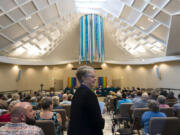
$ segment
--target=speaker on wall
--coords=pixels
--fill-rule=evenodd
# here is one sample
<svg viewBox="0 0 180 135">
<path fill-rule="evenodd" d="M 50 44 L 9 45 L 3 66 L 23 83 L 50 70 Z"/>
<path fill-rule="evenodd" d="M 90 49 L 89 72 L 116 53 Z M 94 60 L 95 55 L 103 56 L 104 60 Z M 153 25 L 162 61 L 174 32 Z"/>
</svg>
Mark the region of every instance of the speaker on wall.
<svg viewBox="0 0 180 135">
<path fill-rule="evenodd" d="M 22 71 L 23 70 L 19 69 L 16 81 L 19 81 L 21 79 L 21 75 Z"/>
<path fill-rule="evenodd" d="M 158 79 L 162 79 L 161 78 L 160 72 L 158 67 L 156 67 L 156 76 Z"/>
</svg>

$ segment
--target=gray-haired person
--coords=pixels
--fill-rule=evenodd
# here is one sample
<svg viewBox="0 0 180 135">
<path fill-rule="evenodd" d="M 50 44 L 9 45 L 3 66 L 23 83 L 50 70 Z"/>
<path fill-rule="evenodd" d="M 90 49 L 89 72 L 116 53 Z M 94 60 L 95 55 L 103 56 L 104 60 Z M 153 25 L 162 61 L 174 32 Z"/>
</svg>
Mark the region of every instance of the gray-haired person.
<svg viewBox="0 0 180 135">
<path fill-rule="evenodd" d="M 165 117 L 167 116 L 163 113 L 161 112 L 159 112 L 159 105 L 157 101 L 153 100 L 149 100 L 148 102 L 148 106 L 150 109 L 150 111 L 146 111 L 142 116 L 141 123 L 144 128 L 143 130 L 145 134 L 149 134 L 149 122 L 152 117 Z"/>
<path fill-rule="evenodd" d="M 159 103 L 159 107 L 162 108 L 169 108 L 169 105 L 166 104 L 166 97 L 162 95 L 159 95 L 157 99 L 157 100 Z"/>
<path fill-rule="evenodd" d="M 89 66 L 82 66 L 78 68 L 76 75 L 77 78 L 80 83 L 80 86 L 76 91 L 73 97 L 72 102 L 71 109 L 69 126 L 68 131 L 68 135 L 103 135 L 103 133 L 102 131 L 104 127 L 104 120 L 102 117 L 98 101 L 96 95 L 90 90 L 94 87 L 96 80 L 95 72 L 93 68 Z"/>
</svg>

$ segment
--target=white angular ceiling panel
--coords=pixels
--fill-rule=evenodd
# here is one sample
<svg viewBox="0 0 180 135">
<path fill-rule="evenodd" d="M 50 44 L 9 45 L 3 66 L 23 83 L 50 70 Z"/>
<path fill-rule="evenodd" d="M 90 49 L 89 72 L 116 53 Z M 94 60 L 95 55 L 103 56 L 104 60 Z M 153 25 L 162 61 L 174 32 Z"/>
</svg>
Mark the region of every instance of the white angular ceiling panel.
<svg viewBox="0 0 180 135">
<path fill-rule="evenodd" d="M 122 2 L 130 6 L 132 5 L 134 0 L 121 0 Z"/>
<path fill-rule="evenodd" d="M 0 50 L 7 46 L 8 45 L 12 44 L 12 42 L 8 40 L 4 37 L 0 35 Z"/>
<path fill-rule="evenodd" d="M 1 31 L 2 33 L 11 39 L 16 40 L 20 39 L 21 38 L 27 34 L 27 33 L 20 25 L 16 23 L 17 24 L 14 24 L 9 27 L 8 28 Z"/>
<path fill-rule="evenodd" d="M 34 14 L 31 16 L 27 19 L 27 18 L 21 21 L 24 26 L 30 31 L 33 31 L 37 29 L 42 26 L 43 26 L 43 23 L 40 18 L 38 14 Z"/>
<path fill-rule="evenodd" d="M 155 5 L 160 8 L 164 7 L 170 0 L 151 0 L 151 3 Z"/>
<path fill-rule="evenodd" d="M 144 10 L 143 12 L 147 15 L 151 17 L 154 17 L 160 10 L 160 9 L 150 4 L 148 4 Z"/>
<path fill-rule="evenodd" d="M 57 2 L 58 11 L 59 11 L 61 16 L 66 16 L 67 15 L 68 16 L 75 7 L 76 10 L 74 11 L 78 10 L 78 7 L 82 5 L 80 5 L 76 4 L 76 2 L 72 0 L 62 0 Z"/>
<path fill-rule="evenodd" d="M 162 11 L 160 12 L 159 12 L 155 18 L 155 19 L 164 24 L 168 26 L 169 27 L 170 26 L 171 16 L 166 13 Z"/>
<path fill-rule="evenodd" d="M 6 47 L 5 51 L 9 53 L 11 53 L 14 49 L 15 51 L 17 47 L 18 49 L 21 45 L 22 47 L 23 42 L 19 41 L 17 41 L 17 42 L 13 44 L 10 46 L 8 46 L 8 50 Z"/>
<path fill-rule="evenodd" d="M 26 13 L 27 14 L 31 14 L 35 12 L 36 10 L 37 12 L 37 9 L 33 2 L 30 2 L 22 6 L 22 8 Z"/>
<path fill-rule="evenodd" d="M 142 30 L 148 33 L 151 32 L 152 28 L 153 30 L 154 28 L 155 27 L 159 24 L 157 22 L 150 18 L 144 15 L 143 15 L 136 24 L 136 26 L 140 28 Z"/>
<path fill-rule="evenodd" d="M 167 39 L 169 31 L 168 27 L 164 26 L 165 25 L 161 25 L 155 29 L 151 34 L 159 39 L 165 43 L 167 42 Z"/>
<path fill-rule="evenodd" d="M 14 22 L 6 15 L 1 15 L 0 18 L 0 25 L 5 27 L 6 26 L 12 24 Z"/>
<path fill-rule="evenodd" d="M 118 0 L 106 0 L 106 2 L 105 3 L 101 3 L 103 4 L 101 5 L 104 10 L 117 17 L 119 17 L 121 12 L 122 12 L 124 5 L 124 3 Z"/>
<path fill-rule="evenodd" d="M 53 5 L 52 5 L 49 7 L 41 11 L 40 12 L 41 15 L 46 22 L 51 22 L 59 17 L 58 10 L 55 4 Z"/>
<path fill-rule="evenodd" d="M 137 9 L 137 10 L 142 11 L 143 11 L 143 9 L 147 6 L 148 2 L 147 4 L 146 0 L 134 0 L 133 5 L 131 5 Z"/>
<path fill-rule="evenodd" d="M 38 8 L 41 9 L 42 9 L 48 6 L 49 5 L 48 0 L 37 0 L 35 1 Z"/>
<path fill-rule="evenodd" d="M 22 4 L 28 1 L 26 0 L 13 0 L 18 4 Z"/>
<path fill-rule="evenodd" d="M 3 11 L 8 11 L 15 7 L 16 6 L 16 2 L 15 4 L 14 0 L 0 0 L 0 5 L 1 9 L 5 10 Z"/>
<path fill-rule="evenodd" d="M 120 16 L 120 18 L 121 18 L 128 22 L 129 24 L 134 25 L 141 16 L 142 14 L 136 10 L 128 6 L 125 6 Z"/>
<path fill-rule="evenodd" d="M 165 10 L 171 14 L 175 14 L 179 12 L 180 12 L 180 1 L 178 0 L 171 0 L 166 6 L 164 9 Z"/>
<path fill-rule="evenodd" d="M 18 20 L 23 18 L 24 17 L 25 17 L 24 13 L 22 12 L 20 8 L 17 8 L 15 9 L 8 13 L 8 14 L 14 21 L 18 21 Z"/>
</svg>

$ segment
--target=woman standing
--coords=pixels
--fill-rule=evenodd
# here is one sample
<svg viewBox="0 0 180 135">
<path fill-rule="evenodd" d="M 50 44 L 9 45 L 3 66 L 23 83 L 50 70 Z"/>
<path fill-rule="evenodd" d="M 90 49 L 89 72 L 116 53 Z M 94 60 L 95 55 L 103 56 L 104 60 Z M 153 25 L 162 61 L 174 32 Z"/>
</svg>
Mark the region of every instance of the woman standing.
<svg viewBox="0 0 180 135">
<path fill-rule="evenodd" d="M 68 131 L 68 135 L 103 135 L 102 129 L 104 128 L 104 120 L 102 117 L 98 101 L 96 96 L 92 90 L 93 86 L 94 87 L 96 80 L 95 72 L 93 68 L 88 66 L 80 66 L 77 71 L 76 76 L 81 85 L 80 86 L 76 91 L 73 97 L 71 107 L 70 119 Z"/>
</svg>

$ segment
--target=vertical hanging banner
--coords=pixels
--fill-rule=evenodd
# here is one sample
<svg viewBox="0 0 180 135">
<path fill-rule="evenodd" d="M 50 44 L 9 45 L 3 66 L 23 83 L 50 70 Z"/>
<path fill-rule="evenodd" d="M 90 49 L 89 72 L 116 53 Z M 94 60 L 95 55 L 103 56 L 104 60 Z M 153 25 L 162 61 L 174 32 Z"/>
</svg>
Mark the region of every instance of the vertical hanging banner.
<svg viewBox="0 0 180 135">
<path fill-rule="evenodd" d="M 79 61 L 80 63 L 83 61 L 87 62 L 89 60 L 91 64 L 95 60 L 98 62 L 104 62 L 104 34 L 103 23 L 103 19 L 101 16 L 93 14 L 87 14 L 89 15 L 85 15 L 80 18 L 80 40 Z"/>
<path fill-rule="evenodd" d="M 98 80 L 98 87 L 101 86 L 104 88 L 108 87 L 107 86 L 107 77 L 99 77 Z"/>
<path fill-rule="evenodd" d="M 76 78 L 74 77 L 68 77 L 68 81 L 67 79 L 68 83 L 66 84 L 68 84 L 68 88 L 72 88 L 76 87 Z"/>
</svg>

